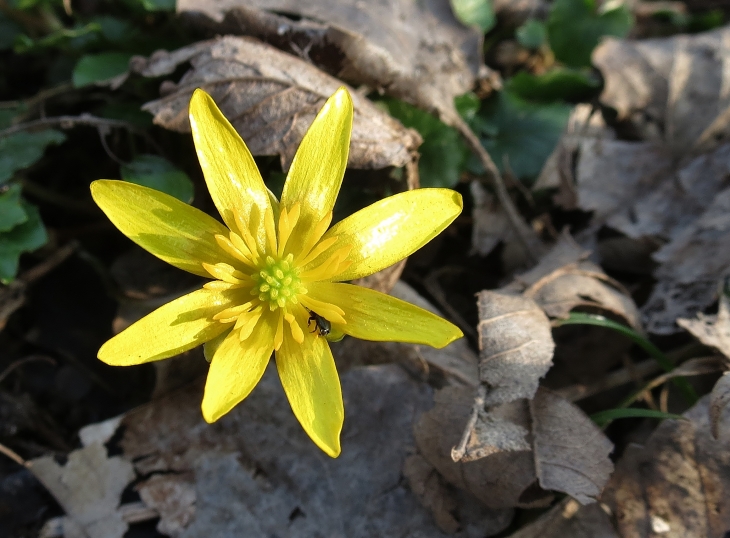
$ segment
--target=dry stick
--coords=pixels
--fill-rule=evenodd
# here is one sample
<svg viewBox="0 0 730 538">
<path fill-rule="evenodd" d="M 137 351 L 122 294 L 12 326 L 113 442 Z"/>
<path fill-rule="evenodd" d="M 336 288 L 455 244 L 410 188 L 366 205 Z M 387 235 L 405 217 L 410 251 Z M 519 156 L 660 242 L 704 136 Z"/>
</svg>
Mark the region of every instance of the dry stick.
<svg viewBox="0 0 730 538">
<path fill-rule="evenodd" d="M 40 361 L 47 362 L 55 366 L 56 362 L 52 358 L 38 355 L 34 355 L 17 360 L 10 364 L 0 375 L 0 383 L 2 383 L 7 376 L 14 370 L 19 367 L 27 363 L 31 362 Z"/>
<path fill-rule="evenodd" d="M 536 264 L 539 259 L 539 240 L 522 218 L 511 199 L 501 176 L 496 166 L 476 135 L 461 117 L 457 114 L 449 115 L 447 123 L 456 128 L 465 140 L 470 149 L 479 159 L 487 174 L 487 178 L 493 185 L 498 199 L 516 233 L 532 262 Z"/>
<path fill-rule="evenodd" d="M 73 127 L 77 125 L 84 125 L 96 127 L 119 128 L 123 128 L 135 131 L 139 130 L 136 126 L 126 121 L 96 117 L 90 114 L 82 114 L 78 116 L 62 116 L 42 118 L 18 124 L 0 131 L 0 138 L 28 130 L 30 130 L 40 127 L 45 127 L 58 126 L 65 129 Z"/>
<path fill-rule="evenodd" d="M 11 449 L 0 443 L 0 452 L 18 464 L 22 466 L 27 467 L 27 462 L 20 456 Z"/>
</svg>

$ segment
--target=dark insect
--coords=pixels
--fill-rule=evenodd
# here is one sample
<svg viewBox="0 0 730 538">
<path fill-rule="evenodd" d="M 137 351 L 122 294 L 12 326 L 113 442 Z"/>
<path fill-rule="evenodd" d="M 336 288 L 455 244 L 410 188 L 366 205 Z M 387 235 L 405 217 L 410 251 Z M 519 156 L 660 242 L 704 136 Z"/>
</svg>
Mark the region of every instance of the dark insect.
<svg viewBox="0 0 730 538">
<path fill-rule="evenodd" d="M 310 327 L 313 321 L 315 325 L 314 328 L 311 332 L 313 333 L 316 331 L 319 336 L 326 336 L 330 333 L 331 329 L 331 324 L 328 320 L 314 312 L 315 311 L 308 310 L 310 314 L 308 321 L 308 327 Z"/>
</svg>

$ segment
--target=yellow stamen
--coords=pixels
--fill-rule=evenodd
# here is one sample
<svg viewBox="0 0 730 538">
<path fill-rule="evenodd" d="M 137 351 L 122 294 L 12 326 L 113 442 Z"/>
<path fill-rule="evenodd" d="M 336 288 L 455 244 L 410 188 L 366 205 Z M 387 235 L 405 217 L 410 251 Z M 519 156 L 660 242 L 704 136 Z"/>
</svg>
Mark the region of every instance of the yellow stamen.
<svg viewBox="0 0 730 538">
<path fill-rule="evenodd" d="M 243 283 L 239 284 L 233 284 L 225 282 L 219 280 L 215 280 L 206 283 L 202 286 L 206 289 L 213 291 L 226 291 L 239 288 L 244 285 Z"/>
<path fill-rule="evenodd" d="M 240 329 L 239 336 L 239 340 L 242 342 L 249 338 L 262 315 L 263 311 L 262 307 L 259 306 L 249 312 L 246 312 L 240 315 L 233 330 Z"/>
<path fill-rule="evenodd" d="M 264 216 L 264 222 L 266 234 L 266 239 L 268 243 L 269 252 L 272 254 L 276 254 L 278 250 L 277 245 L 276 229 L 273 215 L 273 211 L 267 210 Z"/>
<path fill-rule="evenodd" d="M 214 265 L 206 263 L 202 264 L 205 270 L 209 272 L 213 277 L 231 284 L 244 284 L 253 282 L 250 276 L 234 268 L 228 264 L 220 262 Z"/>
<path fill-rule="evenodd" d="M 332 211 L 330 211 L 321 219 L 313 229 L 309 236 L 308 236 L 297 257 L 298 260 L 308 255 L 313 247 L 317 244 L 328 228 L 332 218 Z M 299 265 L 298 261 L 296 265 Z"/>
<path fill-rule="evenodd" d="M 288 212 L 282 206 L 279 222 L 279 242 L 277 255 L 281 258 L 290 235 L 297 223 L 300 215 L 300 203 L 296 202 Z"/>
<path fill-rule="evenodd" d="M 234 245 L 230 239 L 218 234 L 214 236 L 218 245 L 226 252 L 240 261 L 252 268 L 255 268 L 255 266 L 249 256 L 248 256 Z M 247 248 L 245 252 L 249 252 Z"/>
<path fill-rule="evenodd" d="M 283 338 L 284 334 L 283 329 L 283 323 L 284 319 L 283 310 L 280 310 L 280 315 L 278 316 L 277 329 L 274 338 L 274 350 L 277 351 L 279 350 L 283 342 Z"/>
<path fill-rule="evenodd" d="M 228 308 L 214 315 L 212 319 L 220 321 L 224 323 L 228 323 L 230 321 L 223 321 L 225 320 L 236 321 L 242 313 L 249 311 L 253 305 L 253 302 L 248 302 L 243 304 Z"/>
<path fill-rule="evenodd" d="M 304 334 L 300 326 L 296 320 L 295 316 L 290 313 L 286 313 L 284 317 L 289 324 L 292 334 L 292 336 L 297 343 L 301 344 L 304 340 Z"/>
<path fill-rule="evenodd" d="M 302 280 L 317 281 L 321 281 L 331 279 L 340 273 L 340 267 L 352 248 L 352 245 L 346 245 L 336 251 L 322 263 L 311 269 L 302 273 L 301 276 Z"/>
<path fill-rule="evenodd" d="M 258 257 L 255 250 L 253 253 L 249 248 L 245 241 L 239 235 L 234 232 L 230 232 L 229 236 L 230 240 L 234 247 L 251 260 L 254 265 L 258 263 Z"/>
<path fill-rule="evenodd" d="M 314 260 L 325 251 L 334 244 L 337 240 L 337 236 L 334 236 L 318 243 L 310 252 L 306 257 L 299 262 L 299 266 L 303 267 Z"/>
</svg>

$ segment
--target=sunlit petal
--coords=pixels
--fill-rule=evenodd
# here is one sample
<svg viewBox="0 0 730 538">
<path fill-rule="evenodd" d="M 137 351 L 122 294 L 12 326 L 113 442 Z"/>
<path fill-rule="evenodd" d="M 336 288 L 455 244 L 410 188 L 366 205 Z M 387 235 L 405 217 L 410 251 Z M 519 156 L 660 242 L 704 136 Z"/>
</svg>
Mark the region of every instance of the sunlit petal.
<svg viewBox="0 0 730 538">
<path fill-rule="evenodd" d="M 336 303 L 344 307 L 347 324 L 335 326 L 338 330 L 360 339 L 378 341 L 394 341 L 429 345 L 440 349 L 464 335 L 458 327 L 434 314 L 407 302 L 367 288 L 350 284 L 321 282 L 310 284 L 309 294 L 320 301 Z"/>
<path fill-rule="evenodd" d="M 145 363 L 174 356 L 211 340 L 231 326 L 214 321 L 213 316 L 222 309 L 232 306 L 230 294 L 201 289 L 181 297 L 164 305 L 138 321 L 105 343 L 98 352 L 98 358 L 108 364 L 116 366 L 125 366 Z"/>
<path fill-rule="evenodd" d="M 228 230 L 219 222 L 203 212 L 164 193 L 128 182 L 111 180 L 97 180 L 90 185 L 93 199 L 112 222 L 121 232 L 143 248 L 159 258 L 179 268 L 201 276 L 210 277 L 207 271 L 202 267 L 202 263 L 215 264 L 219 262 L 231 263 L 234 259 L 220 248 L 215 239 L 216 234 L 228 234 Z"/>
<path fill-rule="evenodd" d="M 353 107 L 352 100 L 347 90 L 343 86 L 328 99 L 305 135 L 292 162 L 282 194 L 281 205 L 288 208 L 298 201 L 301 205 L 301 216 L 292 236 L 292 244 L 304 245 L 314 226 L 319 222 L 333 209 L 342 181 L 347 164 L 353 117 Z"/>
<path fill-rule="evenodd" d="M 345 261 L 352 263 L 342 272 L 328 279 L 332 281 L 351 280 L 367 276 L 394 264 L 418 250 L 446 228 L 459 214 L 463 208 L 461 194 L 448 189 L 419 189 L 394 195 L 373 204 L 344 219 L 335 225 L 324 235 L 323 241 L 336 235 L 337 240 L 320 258 L 325 259 L 337 250 L 349 245 L 351 249 Z M 316 259 L 310 266 L 317 264 Z"/>
<path fill-rule="evenodd" d="M 336 457 L 340 454 L 340 434 L 344 419 L 344 410 L 340 384 L 334 361 L 326 339 L 317 335 L 305 334 L 303 344 L 298 343 L 287 333 L 281 348 L 276 354 L 276 363 L 280 378 L 293 412 L 311 439 L 329 456 Z"/>
<path fill-rule="evenodd" d="M 263 216 L 272 209 L 269 189 L 265 186 L 252 155 L 239 135 L 220 111 L 210 96 L 202 90 L 198 89 L 194 93 L 190 103 L 189 112 L 192 132 L 198 158 L 213 201 L 227 226 L 234 231 L 239 231 L 234 217 L 236 213 L 249 225 L 249 229 L 256 239 L 260 246 L 264 246 L 265 236 Z"/>
<path fill-rule="evenodd" d="M 206 383 L 202 406 L 203 416 L 207 422 L 214 422 L 230 411 L 235 406 L 247 397 L 262 377 L 273 351 L 273 334 L 269 316 L 262 316 L 255 330 L 245 342 L 241 342 L 237 331 L 232 331 L 218 347 L 212 360 Z"/>
</svg>

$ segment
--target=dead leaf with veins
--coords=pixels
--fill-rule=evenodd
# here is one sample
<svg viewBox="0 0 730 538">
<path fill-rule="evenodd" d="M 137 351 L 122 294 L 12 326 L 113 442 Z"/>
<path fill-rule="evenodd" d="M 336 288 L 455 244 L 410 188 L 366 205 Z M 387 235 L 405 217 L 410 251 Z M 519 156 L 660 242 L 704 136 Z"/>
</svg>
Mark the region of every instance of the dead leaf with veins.
<svg viewBox="0 0 730 538">
<path fill-rule="evenodd" d="M 242 137 L 254 155 L 281 155 L 283 168 L 287 169 L 304 134 L 326 99 L 344 84 L 299 58 L 282 52 L 269 45 L 250 38 L 228 36 L 194 44 L 172 52 L 158 51 L 148 59 L 137 57 L 131 61 L 133 71 L 144 76 L 157 77 L 171 73 L 179 66 L 188 62 L 193 66 L 177 83 L 163 83 L 164 97 L 144 105 L 143 109 L 153 114 L 155 123 L 167 129 L 189 133 L 188 104 L 193 91 L 198 87 L 206 90 Z M 399 167 L 411 162 L 421 139 L 417 132 L 407 129 L 360 94 L 351 89 L 355 111 L 348 166 L 355 168 L 370 168 Z"/>
</svg>

